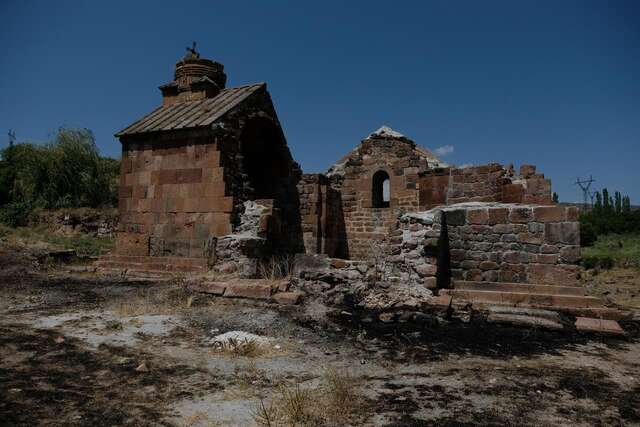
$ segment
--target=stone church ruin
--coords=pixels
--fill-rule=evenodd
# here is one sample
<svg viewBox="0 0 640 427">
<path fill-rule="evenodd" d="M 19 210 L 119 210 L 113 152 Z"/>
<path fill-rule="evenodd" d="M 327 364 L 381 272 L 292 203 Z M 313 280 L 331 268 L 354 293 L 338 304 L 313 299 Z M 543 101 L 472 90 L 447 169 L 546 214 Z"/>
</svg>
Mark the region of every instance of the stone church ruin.
<svg viewBox="0 0 640 427">
<path fill-rule="evenodd" d="M 579 315 L 616 317 L 597 299 L 585 296 L 578 282 L 580 252 L 578 210 L 552 203 L 550 181 L 529 164 L 516 169 L 498 164 L 458 168 L 447 164 L 405 136 L 385 126 L 372 133 L 324 173 L 304 174 L 292 157 L 266 83 L 227 88 L 223 64 L 202 58 L 192 49 L 175 65 L 174 80 L 161 86 L 162 105 L 116 134 L 122 145 L 119 203 L 120 220 L 115 253 L 99 260 L 100 268 L 154 271 L 234 273 L 246 279 L 259 276 L 259 264 L 275 256 L 286 255 L 328 260 L 325 267 L 362 279 L 369 274 L 361 264 L 371 262 L 377 244 L 392 279 L 425 291 L 448 288 L 439 293 L 466 300 L 570 308 Z M 443 223 L 447 232 L 443 242 Z"/>
</svg>

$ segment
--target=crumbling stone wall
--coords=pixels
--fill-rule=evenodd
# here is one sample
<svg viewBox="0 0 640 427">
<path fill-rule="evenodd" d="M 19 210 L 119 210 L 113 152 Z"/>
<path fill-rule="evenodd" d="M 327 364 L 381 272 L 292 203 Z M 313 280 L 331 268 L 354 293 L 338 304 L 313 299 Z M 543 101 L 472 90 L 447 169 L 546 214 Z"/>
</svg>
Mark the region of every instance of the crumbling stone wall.
<svg viewBox="0 0 640 427">
<path fill-rule="evenodd" d="M 325 254 L 331 257 L 340 258 L 348 258 L 348 245 L 343 214 L 341 193 L 332 186 L 329 178 L 322 174 L 304 174 L 298 184 L 298 189 L 300 204 L 300 213 L 305 253 L 310 254 Z"/>
<path fill-rule="evenodd" d="M 400 272 L 402 280 L 416 286 L 432 289 L 436 288 L 437 260 L 437 247 L 441 229 L 439 218 L 436 222 L 435 213 L 415 213 L 403 215 L 400 219 L 398 229 L 391 234 L 389 241 L 391 247 L 390 252 L 392 256 L 390 260 L 395 270 Z"/>
<path fill-rule="evenodd" d="M 67 209 L 47 210 L 34 210 L 29 216 L 28 221 L 29 225 L 34 226 L 45 225 L 49 228 L 54 230 L 58 233 L 65 234 L 81 233 L 99 237 L 113 237 L 118 223 L 118 209 L 68 208 Z"/>
<path fill-rule="evenodd" d="M 450 173 L 451 177 L 447 197 L 447 204 L 453 204 L 472 201 L 485 202 L 493 202 L 502 200 L 502 189 L 507 171 L 500 164 L 491 164 L 481 166 L 471 167 L 460 169 L 452 169 Z"/>
<path fill-rule="evenodd" d="M 441 216 L 443 211 L 447 218 L 450 250 L 451 270 L 454 279 L 476 281 L 518 282 L 563 285 L 576 285 L 578 280 L 580 269 L 577 263 L 580 257 L 578 210 L 574 207 L 508 204 L 498 203 L 463 203 L 422 212 L 405 214 L 401 219 L 401 227 L 392 240 L 395 245 L 394 252 L 398 254 L 394 261 L 405 266 L 413 280 L 421 278 L 425 286 L 434 288 L 437 271 L 438 239 L 441 229 Z"/>
<path fill-rule="evenodd" d="M 420 190 L 420 198 L 419 202 L 420 210 L 427 210 L 438 206 L 469 202 L 494 202 L 517 203 L 552 204 L 551 187 L 550 180 L 546 179 L 543 174 L 537 174 L 535 165 L 521 165 L 520 174 L 516 175 L 512 166 L 507 167 L 494 163 L 486 165 L 462 168 L 450 168 L 425 171 L 421 173 L 418 181 Z"/>
<path fill-rule="evenodd" d="M 431 153 L 418 147 L 413 141 L 387 128 L 382 128 L 367 138 L 355 149 L 331 168 L 327 174 L 334 184 L 334 188 L 340 192 L 348 247 L 348 256 L 353 259 L 364 259 L 370 256 L 370 242 L 384 239 L 397 225 L 397 217 L 399 213 L 417 211 L 419 207 L 419 195 L 418 188 L 419 172 L 436 166 L 440 163 Z M 381 206 L 376 203 L 374 188 L 377 184 L 375 178 L 378 173 L 385 173 L 389 180 L 389 199 L 388 206 Z"/>
</svg>

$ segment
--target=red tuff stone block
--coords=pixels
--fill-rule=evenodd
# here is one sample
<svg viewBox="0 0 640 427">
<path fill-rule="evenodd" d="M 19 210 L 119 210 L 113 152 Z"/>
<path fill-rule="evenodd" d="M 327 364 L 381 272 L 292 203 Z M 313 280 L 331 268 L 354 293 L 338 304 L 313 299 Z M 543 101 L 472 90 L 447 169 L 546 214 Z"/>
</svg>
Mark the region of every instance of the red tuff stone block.
<svg viewBox="0 0 640 427">
<path fill-rule="evenodd" d="M 199 199 L 199 212 L 232 212 L 233 208 L 233 197 L 203 197 Z"/>
<path fill-rule="evenodd" d="M 204 185 L 204 188 L 201 195 L 208 197 L 225 197 L 225 184 L 222 180 L 217 182 L 210 182 Z"/>
<path fill-rule="evenodd" d="M 168 169 L 164 169 L 166 170 L 162 170 L 158 171 L 158 183 L 161 184 L 173 184 L 177 183 L 177 175 L 176 170 Z"/>
<path fill-rule="evenodd" d="M 509 218 L 510 222 L 515 223 L 527 223 L 531 221 L 533 216 L 531 208 L 514 208 L 510 210 Z"/>
<path fill-rule="evenodd" d="M 217 237 L 224 236 L 232 233 L 232 229 L 231 225 L 229 221 L 224 222 L 220 221 L 210 225 L 210 228 L 213 235 Z"/>
<path fill-rule="evenodd" d="M 202 168 L 192 168 L 190 169 L 178 169 L 176 172 L 176 183 L 197 183 L 202 181 Z"/>
<path fill-rule="evenodd" d="M 534 165 L 528 165 L 524 164 L 520 166 L 520 176 L 523 178 L 527 178 L 532 176 L 536 174 L 536 166 Z"/>
<path fill-rule="evenodd" d="M 220 296 L 223 295 L 226 288 L 226 283 L 222 282 L 203 282 L 201 283 L 193 283 L 188 285 L 189 288 L 197 292 L 207 293 Z"/>
<path fill-rule="evenodd" d="M 487 224 L 489 218 L 489 214 L 487 209 L 476 209 L 467 211 L 467 219 L 468 223 L 473 224 Z"/>
<path fill-rule="evenodd" d="M 118 192 L 119 190 L 119 198 L 128 198 L 132 197 L 132 195 L 133 191 L 132 186 L 120 186 Z"/>
<path fill-rule="evenodd" d="M 348 265 L 347 261 L 338 258 L 334 258 L 332 259 L 331 260 L 331 265 L 333 268 L 340 269 L 347 267 Z"/>
<path fill-rule="evenodd" d="M 121 174 L 125 174 L 133 172 L 132 171 L 132 163 L 131 159 L 127 158 L 126 159 L 122 159 L 121 164 Z"/>
<path fill-rule="evenodd" d="M 527 280 L 531 283 L 559 285 L 576 285 L 578 281 L 578 275 L 579 267 L 571 265 L 532 264 L 529 264 L 527 268 Z"/>
<path fill-rule="evenodd" d="M 188 212 L 191 213 L 195 212 L 199 212 L 199 208 L 200 204 L 198 198 L 186 198 L 184 202 L 184 212 Z"/>
<path fill-rule="evenodd" d="M 566 208 L 561 206 L 545 206 L 541 207 L 534 207 L 534 220 L 540 222 L 558 222 L 566 220 Z"/>
<path fill-rule="evenodd" d="M 488 209 L 488 222 L 490 225 L 501 224 L 507 223 L 509 212 L 508 208 L 497 208 L 493 209 Z"/>
<path fill-rule="evenodd" d="M 273 300 L 280 304 L 289 305 L 295 305 L 299 304 L 302 300 L 304 296 L 303 292 L 295 291 L 290 292 L 281 292 L 277 293 L 273 296 Z"/>
<path fill-rule="evenodd" d="M 623 329 L 620 326 L 617 321 L 613 320 L 600 319 L 592 318 L 580 317 L 576 317 L 575 326 L 578 331 L 589 332 L 594 332 L 617 335 L 624 335 L 625 333 Z"/>
<path fill-rule="evenodd" d="M 578 221 L 579 217 L 579 210 L 576 206 L 566 207 L 566 217 L 567 221 Z"/>
<path fill-rule="evenodd" d="M 503 194 L 502 198 L 504 203 L 518 203 L 522 202 L 523 197 L 524 193 L 524 189 L 522 185 L 518 184 L 508 184 L 503 186 Z"/>
</svg>

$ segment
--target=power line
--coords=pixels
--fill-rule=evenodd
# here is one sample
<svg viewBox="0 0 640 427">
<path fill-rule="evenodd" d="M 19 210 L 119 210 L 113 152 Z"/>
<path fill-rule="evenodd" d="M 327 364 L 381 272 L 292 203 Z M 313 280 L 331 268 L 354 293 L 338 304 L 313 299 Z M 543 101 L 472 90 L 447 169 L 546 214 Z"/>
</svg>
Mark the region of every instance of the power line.
<svg viewBox="0 0 640 427">
<path fill-rule="evenodd" d="M 588 201 L 589 197 L 593 197 L 590 194 L 589 189 L 592 183 L 595 182 L 595 181 L 590 174 L 589 179 L 586 179 L 582 180 L 578 177 L 575 183 L 575 184 L 579 186 L 583 193 L 583 207 L 586 209 L 588 205 Z"/>
</svg>

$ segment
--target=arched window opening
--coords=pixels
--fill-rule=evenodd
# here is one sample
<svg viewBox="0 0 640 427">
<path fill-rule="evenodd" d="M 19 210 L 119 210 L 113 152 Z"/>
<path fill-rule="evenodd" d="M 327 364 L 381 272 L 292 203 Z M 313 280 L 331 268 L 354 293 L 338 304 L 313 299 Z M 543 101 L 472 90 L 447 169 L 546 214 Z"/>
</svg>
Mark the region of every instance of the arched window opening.
<svg viewBox="0 0 640 427">
<path fill-rule="evenodd" d="M 373 175 L 372 190 L 372 204 L 374 208 L 388 208 L 390 205 L 390 179 L 388 174 L 384 171 L 380 170 Z"/>
</svg>

